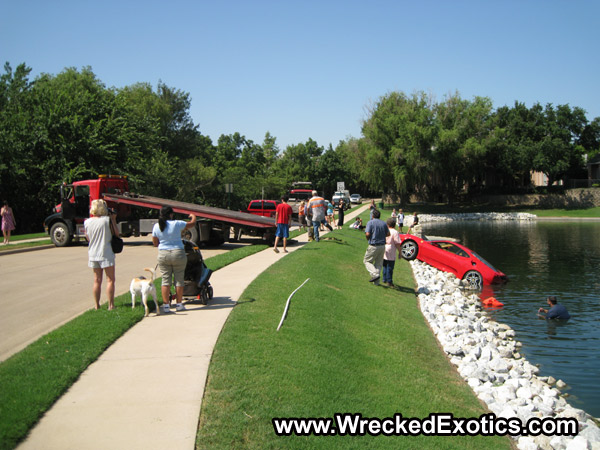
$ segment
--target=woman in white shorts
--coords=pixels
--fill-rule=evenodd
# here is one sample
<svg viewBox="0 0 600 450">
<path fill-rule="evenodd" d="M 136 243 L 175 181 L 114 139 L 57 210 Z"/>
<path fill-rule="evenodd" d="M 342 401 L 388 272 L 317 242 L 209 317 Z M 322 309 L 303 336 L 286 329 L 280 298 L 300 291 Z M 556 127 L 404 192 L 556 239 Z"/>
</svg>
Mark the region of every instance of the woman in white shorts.
<svg viewBox="0 0 600 450">
<path fill-rule="evenodd" d="M 88 266 L 93 269 L 94 277 L 93 292 L 95 304 L 95 310 L 100 308 L 101 287 L 103 278 L 103 272 L 107 277 L 107 286 L 108 310 L 114 310 L 115 277 L 115 255 L 112 250 L 111 243 L 112 234 L 111 227 L 111 222 L 115 233 L 118 237 L 118 231 L 115 219 L 116 215 L 112 214 L 109 218 L 109 213 L 107 205 L 105 201 L 101 200 L 93 200 L 90 210 L 90 217 L 84 221 L 85 234 L 89 242 L 88 251 Z"/>
<path fill-rule="evenodd" d="M 158 265 L 162 278 L 161 292 L 163 300 L 163 312 L 167 313 L 170 312 L 170 299 L 172 278 L 174 278 L 175 288 L 177 301 L 176 306 L 176 311 L 184 311 L 185 308 L 182 302 L 184 286 L 184 277 L 187 260 L 181 235 L 183 230 L 194 227 L 196 223 L 196 217 L 193 213 L 189 215 L 189 222 L 178 220 L 174 220 L 174 212 L 171 206 L 165 206 L 161 209 L 158 223 L 154 224 L 152 235 L 152 240 L 155 247 L 158 247 Z"/>
</svg>

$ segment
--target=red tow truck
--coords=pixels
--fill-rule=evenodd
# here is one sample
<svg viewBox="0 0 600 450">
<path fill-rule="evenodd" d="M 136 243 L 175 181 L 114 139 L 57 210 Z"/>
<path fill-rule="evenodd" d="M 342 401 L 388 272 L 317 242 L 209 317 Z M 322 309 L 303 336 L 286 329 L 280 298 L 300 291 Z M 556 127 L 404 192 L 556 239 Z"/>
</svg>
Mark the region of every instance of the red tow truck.
<svg viewBox="0 0 600 450">
<path fill-rule="evenodd" d="M 109 208 L 116 210 L 119 232 L 123 237 L 146 235 L 150 234 L 154 225 L 159 219 L 132 219 L 132 206 L 143 208 L 160 210 L 163 206 L 171 206 L 176 213 L 197 215 L 198 219 L 196 226 L 186 231 L 184 238 L 198 244 L 219 245 L 227 241 L 239 239 L 242 235 L 259 236 L 268 241 L 273 240 L 276 226 L 273 218 L 259 216 L 242 212 L 147 196 L 130 192 L 127 177 L 118 175 L 101 175 L 96 179 L 84 180 L 60 186 L 61 203 L 54 208 L 54 213 L 45 219 L 44 227 L 56 247 L 68 246 L 73 240 L 78 240 L 85 237 L 83 222 L 88 217 L 91 202 L 96 199 L 105 199 Z"/>
</svg>

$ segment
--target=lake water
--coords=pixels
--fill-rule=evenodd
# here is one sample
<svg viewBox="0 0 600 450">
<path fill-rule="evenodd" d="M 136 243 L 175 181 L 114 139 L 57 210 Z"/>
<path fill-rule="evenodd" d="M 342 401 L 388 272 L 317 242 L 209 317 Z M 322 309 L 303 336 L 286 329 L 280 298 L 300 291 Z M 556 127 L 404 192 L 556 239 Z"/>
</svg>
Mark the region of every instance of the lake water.
<svg viewBox="0 0 600 450">
<path fill-rule="evenodd" d="M 598 387 L 600 372 L 600 222 L 564 221 L 539 221 L 527 222 L 497 221 L 475 222 L 423 223 L 423 231 L 426 235 L 452 237 L 475 251 L 510 278 L 506 285 L 484 289 L 481 298 L 493 296 L 504 304 L 503 308 L 487 311 L 497 321 L 511 326 L 516 331 L 516 339 L 523 344 L 521 352 L 531 363 L 540 366 L 540 376 L 552 376 L 567 383 L 569 387 L 562 391 L 569 394 L 568 400 L 575 407 L 583 409 L 594 417 L 600 417 L 600 391 Z M 547 295 L 554 295 L 570 311 L 571 319 L 565 323 L 537 319 L 537 308 L 547 308 L 546 299 Z"/>
</svg>

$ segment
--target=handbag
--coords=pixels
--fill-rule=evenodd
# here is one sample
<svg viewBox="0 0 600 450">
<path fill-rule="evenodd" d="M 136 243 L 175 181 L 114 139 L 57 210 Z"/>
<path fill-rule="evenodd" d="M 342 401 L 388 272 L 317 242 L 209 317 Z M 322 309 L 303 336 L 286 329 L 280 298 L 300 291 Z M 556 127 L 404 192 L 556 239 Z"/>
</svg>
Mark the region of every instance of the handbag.
<svg viewBox="0 0 600 450">
<path fill-rule="evenodd" d="M 112 220 L 110 221 L 111 233 L 112 231 L 111 246 L 112 250 L 115 254 L 120 253 L 121 253 L 123 249 L 124 243 L 123 239 L 119 237 L 114 234 Z"/>
</svg>

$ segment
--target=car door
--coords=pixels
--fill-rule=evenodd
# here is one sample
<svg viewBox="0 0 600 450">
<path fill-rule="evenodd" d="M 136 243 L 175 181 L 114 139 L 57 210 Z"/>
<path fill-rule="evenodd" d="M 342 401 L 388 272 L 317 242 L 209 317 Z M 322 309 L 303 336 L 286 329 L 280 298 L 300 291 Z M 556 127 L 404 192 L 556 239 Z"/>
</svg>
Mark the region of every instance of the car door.
<svg viewBox="0 0 600 450">
<path fill-rule="evenodd" d="M 264 201 L 263 208 L 263 215 L 267 217 L 274 217 L 276 212 L 276 206 L 275 202 L 269 201 Z"/>
<path fill-rule="evenodd" d="M 452 273 L 459 278 L 461 278 L 469 267 L 471 262 L 470 256 L 463 250 L 451 242 L 445 241 L 431 241 L 429 247 L 429 258 L 431 258 L 430 264 L 441 270 Z"/>
<path fill-rule="evenodd" d="M 250 203 L 248 210 L 249 213 L 256 215 L 263 215 L 263 208 L 262 203 L 264 203 L 260 200 L 255 200 Z"/>
</svg>

